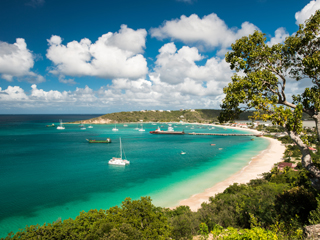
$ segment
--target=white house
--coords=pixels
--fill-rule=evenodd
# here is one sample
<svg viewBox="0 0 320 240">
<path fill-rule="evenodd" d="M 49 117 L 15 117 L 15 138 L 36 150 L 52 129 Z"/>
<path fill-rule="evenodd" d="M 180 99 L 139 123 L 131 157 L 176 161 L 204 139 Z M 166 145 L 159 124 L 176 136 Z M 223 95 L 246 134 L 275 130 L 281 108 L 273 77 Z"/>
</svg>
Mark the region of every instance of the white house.
<svg viewBox="0 0 320 240">
<path fill-rule="evenodd" d="M 147 112 L 145 110 L 141 110 L 140 112 Z"/>
<path fill-rule="evenodd" d="M 159 112 L 163 112 L 163 110 L 159 110 Z"/>
<path fill-rule="evenodd" d="M 167 110 L 167 112 L 171 112 L 171 110 Z"/>
</svg>

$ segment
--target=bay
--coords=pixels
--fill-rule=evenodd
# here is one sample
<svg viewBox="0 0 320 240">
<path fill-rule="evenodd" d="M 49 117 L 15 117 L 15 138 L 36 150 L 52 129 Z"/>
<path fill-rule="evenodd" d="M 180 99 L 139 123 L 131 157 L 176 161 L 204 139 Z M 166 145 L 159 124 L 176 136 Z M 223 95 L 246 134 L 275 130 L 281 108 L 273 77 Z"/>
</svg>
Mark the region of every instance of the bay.
<svg viewBox="0 0 320 240">
<path fill-rule="evenodd" d="M 155 205 L 165 207 L 171 207 L 177 205 L 179 201 L 204 190 L 225 179 L 246 166 L 252 157 L 268 147 L 268 141 L 262 138 L 256 138 L 253 142 L 250 136 L 233 137 L 215 136 L 169 135 L 155 135 L 148 133 L 162 125 L 164 130 L 169 126 L 164 123 L 156 124 L 144 123 L 143 128 L 147 130 L 143 132 L 136 131 L 137 124 L 117 124 L 118 132 L 112 132 L 113 125 L 95 125 L 82 131 L 78 124 L 65 124 L 65 130 L 58 130 L 54 127 L 45 127 L 49 124 L 59 124 L 59 118 L 65 122 L 89 119 L 100 115 L 0 115 L 0 191 L 2 196 L 0 200 L 0 237 L 4 237 L 11 231 L 15 232 L 20 228 L 30 225 L 49 223 L 61 219 L 74 218 L 82 211 L 87 211 L 91 209 L 105 209 L 120 204 L 127 197 L 137 199 L 143 196 L 151 196 Z M 241 133 L 237 130 L 218 127 L 212 128 L 207 126 L 173 124 L 175 131 L 225 133 Z M 119 140 L 120 136 L 130 165 L 124 166 L 114 166 L 108 165 L 109 159 L 119 155 Z M 111 144 L 89 144 L 86 139 L 103 139 L 109 137 L 113 140 Z M 181 150 L 187 154 L 181 155 Z M 217 144 L 211 147 L 211 143 Z"/>
</svg>

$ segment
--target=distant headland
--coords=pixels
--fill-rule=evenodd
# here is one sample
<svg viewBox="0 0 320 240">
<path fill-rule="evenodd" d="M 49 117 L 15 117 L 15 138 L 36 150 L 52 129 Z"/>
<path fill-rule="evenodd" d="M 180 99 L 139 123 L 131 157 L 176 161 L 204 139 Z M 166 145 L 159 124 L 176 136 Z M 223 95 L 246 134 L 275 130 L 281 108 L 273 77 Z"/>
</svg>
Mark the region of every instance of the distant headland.
<svg viewBox="0 0 320 240">
<path fill-rule="evenodd" d="M 187 110 L 183 109 L 178 110 L 149 110 L 133 111 L 112 113 L 106 114 L 99 117 L 94 118 L 86 120 L 73 122 L 73 123 L 94 124 L 104 124 L 119 123 L 142 122 L 179 122 L 181 121 L 191 123 L 209 123 L 218 122 L 218 117 L 220 114 L 221 110 L 209 109 L 189 109 Z M 248 120 L 253 114 L 253 112 L 251 111 L 241 114 L 238 120 Z"/>
<path fill-rule="evenodd" d="M 137 111 L 119 112 L 106 114 L 98 117 L 86 120 L 72 122 L 72 123 L 95 124 L 102 124 L 123 123 L 146 122 L 180 122 L 180 121 L 188 123 L 211 123 L 218 122 L 218 117 L 222 110 L 212 109 L 181 109 L 179 110 L 145 110 Z M 254 111 L 246 111 L 248 112 L 241 113 L 236 120 L 250 120 L 249 117 L 253 115 Z M 307 118 L 307 116 L 304 117 Z"/>
</svg>

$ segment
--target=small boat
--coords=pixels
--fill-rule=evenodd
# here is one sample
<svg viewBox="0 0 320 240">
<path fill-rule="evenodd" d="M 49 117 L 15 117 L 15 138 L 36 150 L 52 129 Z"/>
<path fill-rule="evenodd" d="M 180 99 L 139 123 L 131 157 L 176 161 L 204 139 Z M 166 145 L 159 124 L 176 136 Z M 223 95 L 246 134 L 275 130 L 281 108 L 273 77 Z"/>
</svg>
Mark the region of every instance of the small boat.
<svg viewBox="0 0 320 240">
<path fill-rule="evenodd" d="M 79 129 L 83 130 L 86 130 L 86 127 L 82 127 Z"/>
<path fill-rule="evenodd" d="M 93 126 L 91 125 L 89 126 L 87 127 L 89 128 L 93 128 Z"/>
<path fill-rule="evenodd" d="M 185 152 L 181 151 L 182 152 L 179 154 L 183 155 L 187 153 Z"/>
<path fill-rule="evenodd" d="M 138 130 L 142 132 L 143 131 L 145 131 L 145 129 L 143 129 L 143 124 L 142 127 Z"/>
<path fill-rule="evenodd" d="M 130 161 L 126 160 L 127 159 L 122 159 L 122 154 L 123 152 L 125 156 L 124 150 L 122 148 L 121 137 L 120 139 L 120 158 L 113 157 L 113 158 L 108 161 L 108 164 L 113 165 L 119 165 L 124 166 L 130 164 Z"/>
<path fill-rule="evenodd" d="M 115 127 L 111 130 L 114 131 L 118 131 L 117 127 L 116 129 L 116 124 Z"/>
<path fill-rule="evenodd" d="M 136 126 L 135 130 L 139 130 L 138 124 L 137 127 Z"/>
<path fill-rule="evenodd" d="M 170 132 L 174 132 L 173 126 L 172 128 L 169 124 L 168 130 L 166 131 Z"/>
<path fill-rule="evenodd" d="M 219 150 L 222 150 L 224 148 L 219 148 Z"/>
<path fill-rule="evenodd" d="M 122 126 L 126 127 L 129 125 L 125 124 Z"/>
<path fill-rule="evenodd" d="M 60 118 L 60 125 L 56 128 L 59 130 L 64 130 L 65 128 L 62 123 L 62 120 Z"/>
<path fill-rule="evenodd" d="M 46 125 L 46 127 L 55 127 L 55 124 L 53 123 L 50 125 Z"/>
<path fill-rule="evenodd" d="M 111 143 L 111 139 L 109 138 L 105 139 L 107 140 L 103 140 L 89 139 L 85 139 L 90 143 Z"/>
<path fill-rule="evenodd" d="M 210 144 L 211 146 L 215 146 L 217 144 Z"/>
<path fill-rule="evenodd" d="M 256 139 L 252 138 L 251 137 L 251 141 L 254 141 Z"/>
</svg>

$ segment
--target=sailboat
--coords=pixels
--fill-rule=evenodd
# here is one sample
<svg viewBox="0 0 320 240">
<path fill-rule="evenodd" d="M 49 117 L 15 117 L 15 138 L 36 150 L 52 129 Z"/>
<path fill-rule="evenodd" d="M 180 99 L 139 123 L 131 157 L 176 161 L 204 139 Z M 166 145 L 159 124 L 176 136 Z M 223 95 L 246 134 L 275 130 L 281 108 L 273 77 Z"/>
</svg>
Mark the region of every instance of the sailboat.
<svg viewBox="0 0 320 240">
<path fill-rule="evenodd" d="M 59 130 L 64 130 L 65 128 L 62 123 L 62 120 L 60 118 L 60 125 L 56 128 Z"/>
<path fill-rule="evenodd" d="M 116 129 L 116 124 L 115 127 L 111 130 L 114 131 L 118 131 L 117 127 Z"/>
<path fill-rule="evenodd" d="M 139 130 L 138 124 L 137 127 L 136 126 L 135 130 Z"/>
<path fill-rule="evenodd" d="M 122 153 L 123 153 L 125 158 L 126 158 L 124 151 L 122 148 L 121 137 L 120 139 L 120 158 L 114 157 L 113 158 L 109 160 L 108 164 L 115 165 L 120 165 L 124 166 L 131 163 L 129 162 L 131 161 L 126 160 L 126 159 L 122 159 Z"/>
<path fill-rule="evenodd" d="M 141 125 L 142 127 L 138 130 L 141 131 L 145 131 L 145 129 L 143 129 L 143 124 Z"/>
<path fill-rule="evenodd" d="M 86 128 L 83 124 L 82 121 L 80 125 L 79 125 L 81 130 L 86 130 Z"/>
</svg>

